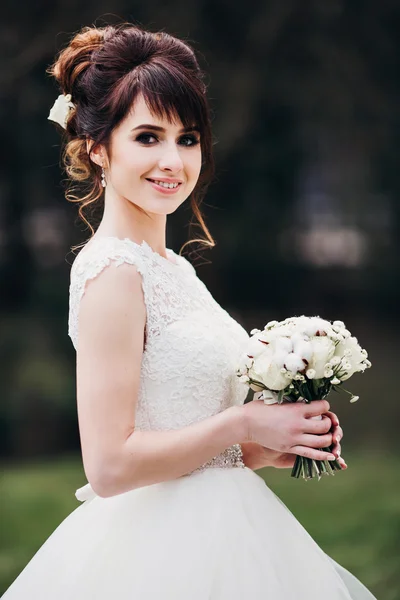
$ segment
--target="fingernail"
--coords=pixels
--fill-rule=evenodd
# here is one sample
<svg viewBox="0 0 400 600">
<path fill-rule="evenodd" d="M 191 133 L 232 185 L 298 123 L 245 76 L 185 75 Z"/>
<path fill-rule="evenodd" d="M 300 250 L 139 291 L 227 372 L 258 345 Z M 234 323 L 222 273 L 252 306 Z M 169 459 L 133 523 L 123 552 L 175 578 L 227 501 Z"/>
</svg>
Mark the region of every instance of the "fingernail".
<svg viewBox="0 0 400 600">
<path fill-rule="evenodd" d="M 328 458 L 327 456 L 328 460 L 332 461 L 337 459 L 336 458 L 333 454 L 332 454 L 328 454 Z"/>
<path fill-rule="evenodd" d="M 340 441 L 340 437 L 338 437 L 340 436 L 336 437 L 336 442 L 339 443 Z"/>
</svg>

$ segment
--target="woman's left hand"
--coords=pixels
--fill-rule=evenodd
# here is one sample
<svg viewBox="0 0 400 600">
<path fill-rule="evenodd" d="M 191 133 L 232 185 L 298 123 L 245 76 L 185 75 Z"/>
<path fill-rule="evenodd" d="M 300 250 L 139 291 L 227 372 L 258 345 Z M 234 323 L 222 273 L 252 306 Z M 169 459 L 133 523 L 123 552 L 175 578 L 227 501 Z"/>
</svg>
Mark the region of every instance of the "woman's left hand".
<svg viewBox="0 0 400 600">
<path fill-rule="evenodd" d="M 289 468 L 293 467 L 296 457 L 294 453 L 282 453 L 265 447 L 254 442 L 247 442 L 241 444 L 243 455 L 243 460 L 246 466 L 254 470 L 269 466 L 277 468 Z M 335 413 L 329 411 L 325 413 L 332 421 L 331 431 L 333 440 L 332 452 L 338 459 L 343 470 L 348 468 L 343 458 L 340 457 L 341 448 L 340 441 L 343 436 L 343 431 L 339 424 L 339 421 Z"/>
</svg>

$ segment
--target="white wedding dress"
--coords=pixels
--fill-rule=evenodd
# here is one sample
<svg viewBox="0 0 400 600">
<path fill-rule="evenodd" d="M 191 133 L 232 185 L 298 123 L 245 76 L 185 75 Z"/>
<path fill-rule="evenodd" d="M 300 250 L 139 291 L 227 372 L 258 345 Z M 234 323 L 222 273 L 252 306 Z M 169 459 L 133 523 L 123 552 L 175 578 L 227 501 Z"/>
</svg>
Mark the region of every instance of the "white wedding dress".
<svg viewBox="0 0 400 600">
<path fill-rule="evenodd" d="M 196 470 L 177 479 L 140 488 L 109 498 L 99 498 L 88 484 L 76 491 L 76 497 L 82 502 L 54 531 L 3 595 L 4 600 L 368 600 L 375 598 L 358 579 L 324 553 L 288 509 L 257 474 L 242 463 L 240 445 L 235 445 Z M 243 327 L 216 302 L 188 260 L 168 249 L 168 259 L 158 254 L 145 242 L 139 245 L 129 239 L 94 238 L 76 258 L 71 269 L 69 333 L 76 348 L 78 333 L 78 306 L 88 280 L 98 276 L 113 260 L 116 264 L 129 263 L 140 272 L 147 313 L 145 348 L 142 361 L 136 427 L 142 430 L 178 429 L 213 415 L 232 405 L 244 403 L 248 389 L 235 375 L 236 362 L 249 336 Z"/>
</svg>

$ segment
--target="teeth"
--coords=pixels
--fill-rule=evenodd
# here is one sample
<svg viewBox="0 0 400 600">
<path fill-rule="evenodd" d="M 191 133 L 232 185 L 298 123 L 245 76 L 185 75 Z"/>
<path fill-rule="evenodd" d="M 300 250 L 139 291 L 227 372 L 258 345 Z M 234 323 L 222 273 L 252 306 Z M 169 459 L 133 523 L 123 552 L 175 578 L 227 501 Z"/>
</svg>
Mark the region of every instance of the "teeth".
<svg viewBox="0 0 400 600">
<path fill-rule="evenodd" d="M 179 183 L 170 183 L 158 181 L 154 180 L 155 183 L 161 186 L 166 188 L 171 189 L 178 187 Z"/>
</svg>

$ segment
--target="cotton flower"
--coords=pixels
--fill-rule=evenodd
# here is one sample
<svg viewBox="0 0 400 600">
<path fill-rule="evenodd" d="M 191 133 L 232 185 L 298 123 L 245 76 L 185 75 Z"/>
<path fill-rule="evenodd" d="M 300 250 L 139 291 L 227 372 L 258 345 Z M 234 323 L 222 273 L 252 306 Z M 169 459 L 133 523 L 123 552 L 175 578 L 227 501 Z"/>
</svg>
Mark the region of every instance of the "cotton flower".
<svg viewBox="0 0 400 600">
<path fill-rule="evenodd" d="M 352 396 L 351 400 L 350 398 L 350 403 L 353 403 L 359 400 L 359 396 Z"/>
<path fill-rule="evenodd" d="M 316 373 L 314 369 L 308 369 L 306 372 L 306 376 L 310 379 L 314 379 Z"/>
<path fill-rule="evenodd" d="M 255 358 L 265 351 L 268 343 L 264 341 L 264 339 L 258 334 L 252 337 L 248 340 L 246 350 L 246 354 Z"/>
<path fill-rule="evenodd" d="M 291 339 L 287 337 L 280 337 L 275 340 L 275 349 L 278 351 L 283 351 L 287 354 L 293 351 L 293 344 Z"/>
<path fill-rule="evenodd" d="M 285 363 L 288 352 L 282 349 L 276 349 L 273 355 L 273 359 L 276 365 L 280 367 L 281 368 L 283 368 Z"/>
<path fill-rule="evenodd" d="M 298 355 L 304 360 L 308 363 L 311 359 L 313 354 L 313 349 L 312 345 L 309 341 L 305 341 L 303 338 L 303 340 L 299 340 L 294 342 L 293 347 L 294 345 L 294 353 Z M 292 336 L 292 340 L 293 342 L 293 338 Z"/>
<path fill-rule="evenodd" d="M 287 355 L 285 362 L 285 368 L 293 373 L 296 373 L 304 370 L 305 366 L 303 359 L 297 354 L 293 352 L 292 352 Z"/>
<path fill-rule="evenodd" d="M 318 317 L 305 317 L 303 316 L 297 319 L 298 326 L 301 332 L 309 336 L 310 338 L 315 336 L 317 332 L 326 332 L 327 329 L 331 327 L 331 324 L 327 321 Z"/>
<path fill-rule="evenodd" d="M 339 385 L 341 382 L 341 380 L 336 377 L 335 377 L 331 380 L 331 384 L 335 385 Z"/>
<path fill-rule="evenodd" d="M 68 119 L 71 109 L 75 108 L 75 106 L 71 101 L 71 94 L 66 95 L 62 94 L 57 98 L 49 112 L 48 120 L 55 122 L 65 129 L 67 124 Z"/>
</svg>

